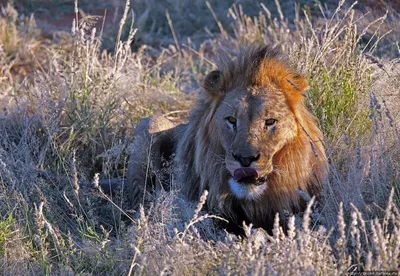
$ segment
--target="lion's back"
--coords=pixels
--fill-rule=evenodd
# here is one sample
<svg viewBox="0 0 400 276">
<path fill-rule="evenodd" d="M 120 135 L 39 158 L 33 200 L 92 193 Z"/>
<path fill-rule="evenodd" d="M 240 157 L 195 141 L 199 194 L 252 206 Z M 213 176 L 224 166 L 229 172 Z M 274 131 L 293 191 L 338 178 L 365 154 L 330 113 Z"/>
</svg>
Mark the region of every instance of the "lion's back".
<svg viewBox="0 0 400 276">
<path fill-rule="evenodd" d="M 136 207 L 145 201 L 144 198 L 147 191 L 163 189 L 169 190 L 171 182 L 171 177 L 172 165 L 180 135 L 186 127 L 186 125 L 177 120 L 171 120 L 166 117 L 162 116 L 155 116 L 143 119 L 134 130 L 134 139 L 128 149 L 129 157 L 126 179 L 126 190 L 128 197 L 128 202 L 131 207 Z"/>
</svg>

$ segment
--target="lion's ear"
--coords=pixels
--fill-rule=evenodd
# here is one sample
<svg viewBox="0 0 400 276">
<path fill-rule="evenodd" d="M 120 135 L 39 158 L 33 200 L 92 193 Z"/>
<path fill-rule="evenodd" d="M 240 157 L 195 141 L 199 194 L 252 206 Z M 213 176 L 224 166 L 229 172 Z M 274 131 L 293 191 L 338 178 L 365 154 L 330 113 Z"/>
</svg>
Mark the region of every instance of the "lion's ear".
<svg viewBox="0 0 400 276">
<path fill-rule="evenodd" d="M 293 107 L 299 104 L 299 103 L 303 103 L 305 98 L 305 93 L 309 87 L 307 80 L 301 75 L 296 73 L 295 73 L 288 76 L 287 77 L 287 82 L 288 86 L 286 86 L 287 88 L 287 99 L 291 107 L 292 106 Z"/>
<path fill-rule="evenodd" d="M 205 78 L 203 86 L 205 90 L 213 96 L 219 96 L 223 94 L 223 75 L 221 71 L 217 70 L 210 72 Z"/>
<path fill-rule="evenodd" d="M 303 76 L 299 74 L 295 74 L 291 76 L 286 80 L 289 82 L 290 86 L 291 85 L 302 94 L 306 92 L 308 90 L 309 86 L 307 81 L 304 76 Z"/>
</svg>

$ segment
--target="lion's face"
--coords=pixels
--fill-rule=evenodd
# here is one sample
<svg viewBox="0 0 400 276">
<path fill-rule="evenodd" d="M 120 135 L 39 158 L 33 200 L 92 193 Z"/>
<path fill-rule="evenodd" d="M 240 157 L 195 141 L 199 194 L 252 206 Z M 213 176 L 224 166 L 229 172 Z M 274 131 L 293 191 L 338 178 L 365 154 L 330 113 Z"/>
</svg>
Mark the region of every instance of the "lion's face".
<svg viewBox="0 0 400 276">
<path fill-rule="evenodd" d="M 232 193 L 237 197 L 243 199 L 255 199 L 261 195 L 268 186 L 268 177 L 275 171 L 280 169 L 274 166 L 274 157 L 284 146 L 287 142 L 295 137 L 297 132 L 297 125 L 294 116 L 286 102 L 284 94 L 274 87 L 258 87 L 247 87 L 237 88 L 227 93 L 215 113 L 214 122 L 219 132 L 220 141 L 225 151 L 225 162 L 226 168 L 230 175 L 229 186 Z"/>
</svg>

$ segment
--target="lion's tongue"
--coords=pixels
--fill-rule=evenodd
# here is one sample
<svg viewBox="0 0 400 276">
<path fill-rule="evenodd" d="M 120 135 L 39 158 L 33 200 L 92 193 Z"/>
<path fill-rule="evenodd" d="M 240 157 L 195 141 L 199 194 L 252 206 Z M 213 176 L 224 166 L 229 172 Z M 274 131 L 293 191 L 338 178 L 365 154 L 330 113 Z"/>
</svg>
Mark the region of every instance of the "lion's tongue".
<svg viewBox="0 0 400 276">
<path fill-rule="evenodd" d="M 245 167 L 247 168 L 240 168 L 235 170 L 234 173 L 233 177 L 236 182 L 243 182 L 255 180 L 258 178 L 258 173 L 256 169 Z"/>
</svg>

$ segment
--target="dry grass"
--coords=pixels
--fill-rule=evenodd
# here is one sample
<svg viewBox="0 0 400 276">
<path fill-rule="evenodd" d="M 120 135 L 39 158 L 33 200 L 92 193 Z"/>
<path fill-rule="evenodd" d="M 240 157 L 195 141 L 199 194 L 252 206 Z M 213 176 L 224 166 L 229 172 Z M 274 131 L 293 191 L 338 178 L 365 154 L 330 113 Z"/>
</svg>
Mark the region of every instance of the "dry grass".
<svg viewBox="0 0 400 276">
<path fill-rule="evenodd" d="M 276 6 L 273 13 L 266 6 L 258 6 L 258 16 L 250 16 L 238 6 L 225 7 L 209 5 L 220 24 L 215 23 L 211 36 L 195 35 L 202 44 L 181 43 L 180 39 L 187 35 L 183 21 L 179 21 L 176 14 L 198 5 L 202 1 L 171 1 L 170 20 L 163 21 L 167 29 L 174 27 L 177 43 L 170 34 L 171 45 L 161 49 L 157 44 L 143 45 L 133 52 L 130 46 L 136 35 L 134 27 L 129 28 L 130 22 L 123 22 L 112 53 L 103 51 L 101 32 L 94 32 L 91 19 L 76 16 L 68 44 L 54 44 L 41 40 L 32 20 L 19 17 L 11 5 L 4 9 L 0 21 L 1 100 L 3 112 L 0 117 L 0 271 L 5 275 L 53 274 L 58 275 L 91 274 L 97 275 L 144 274 L 182 275 L 207 274 L 263 275 L 268 274 L 324 275 L 343 274 L 349 268 L 368 270 L 400 270 L 400 167 L 399 96 L 400 72 L 398 60 L 378 58 L 373 46 L 379 39 L 379 32 L 361 28 L 358 11 L 341 5 L 334 11 L 324 10 L 324 16 L 315 17 L 317 6 L 312 6 L 313 12 L 288 18 Z M 200 86 L 200 81 L 213 67 L 213 59 L 218 50 L 233 54 L 244 42 L 266 41 L 283 49 L 296 67 L 309 77 L 311 88 L 308 95 L 309 106 L 319 118 L 325 133 L 330 165 L 330 176 L 324 192 L 324 202 L 291 219 L 287 236 L 276 226 L 271 237 L 262 230 L 247 227 L 247 238 L 243 239 L 227 233 L 217 226 L 219 219 L 201 211 L 201 203 L 197 206 L 180 197 L 178 191 L 163 192 L 153 195 L 150 203 L 138 212 L 125 209 L 123 190 L 108 196 L 90 183 L 99 178 L 123 178 L 126 170 L 127 149 L 132 139 L 132 128 L 142 117 L 174 111 L 185 114 Z M 154 12 L 148 11 L 146 20 L 155 20 L 160 12 L 165 13 L 162 6 Z M 376 22 L 369 27 L 387 26 L 383 18 L 375 17 Z M 139 30 L 144 42 L 152 42 L 143 31 Z M 226 26 L 225 13 L 232 24 Z M 400 52 L 386 54 L 394 58 Z M 371 43 L 366 48 L 366 34 Z M 151 8 L 150 1 L 142 4 Z"/>
</svg>

